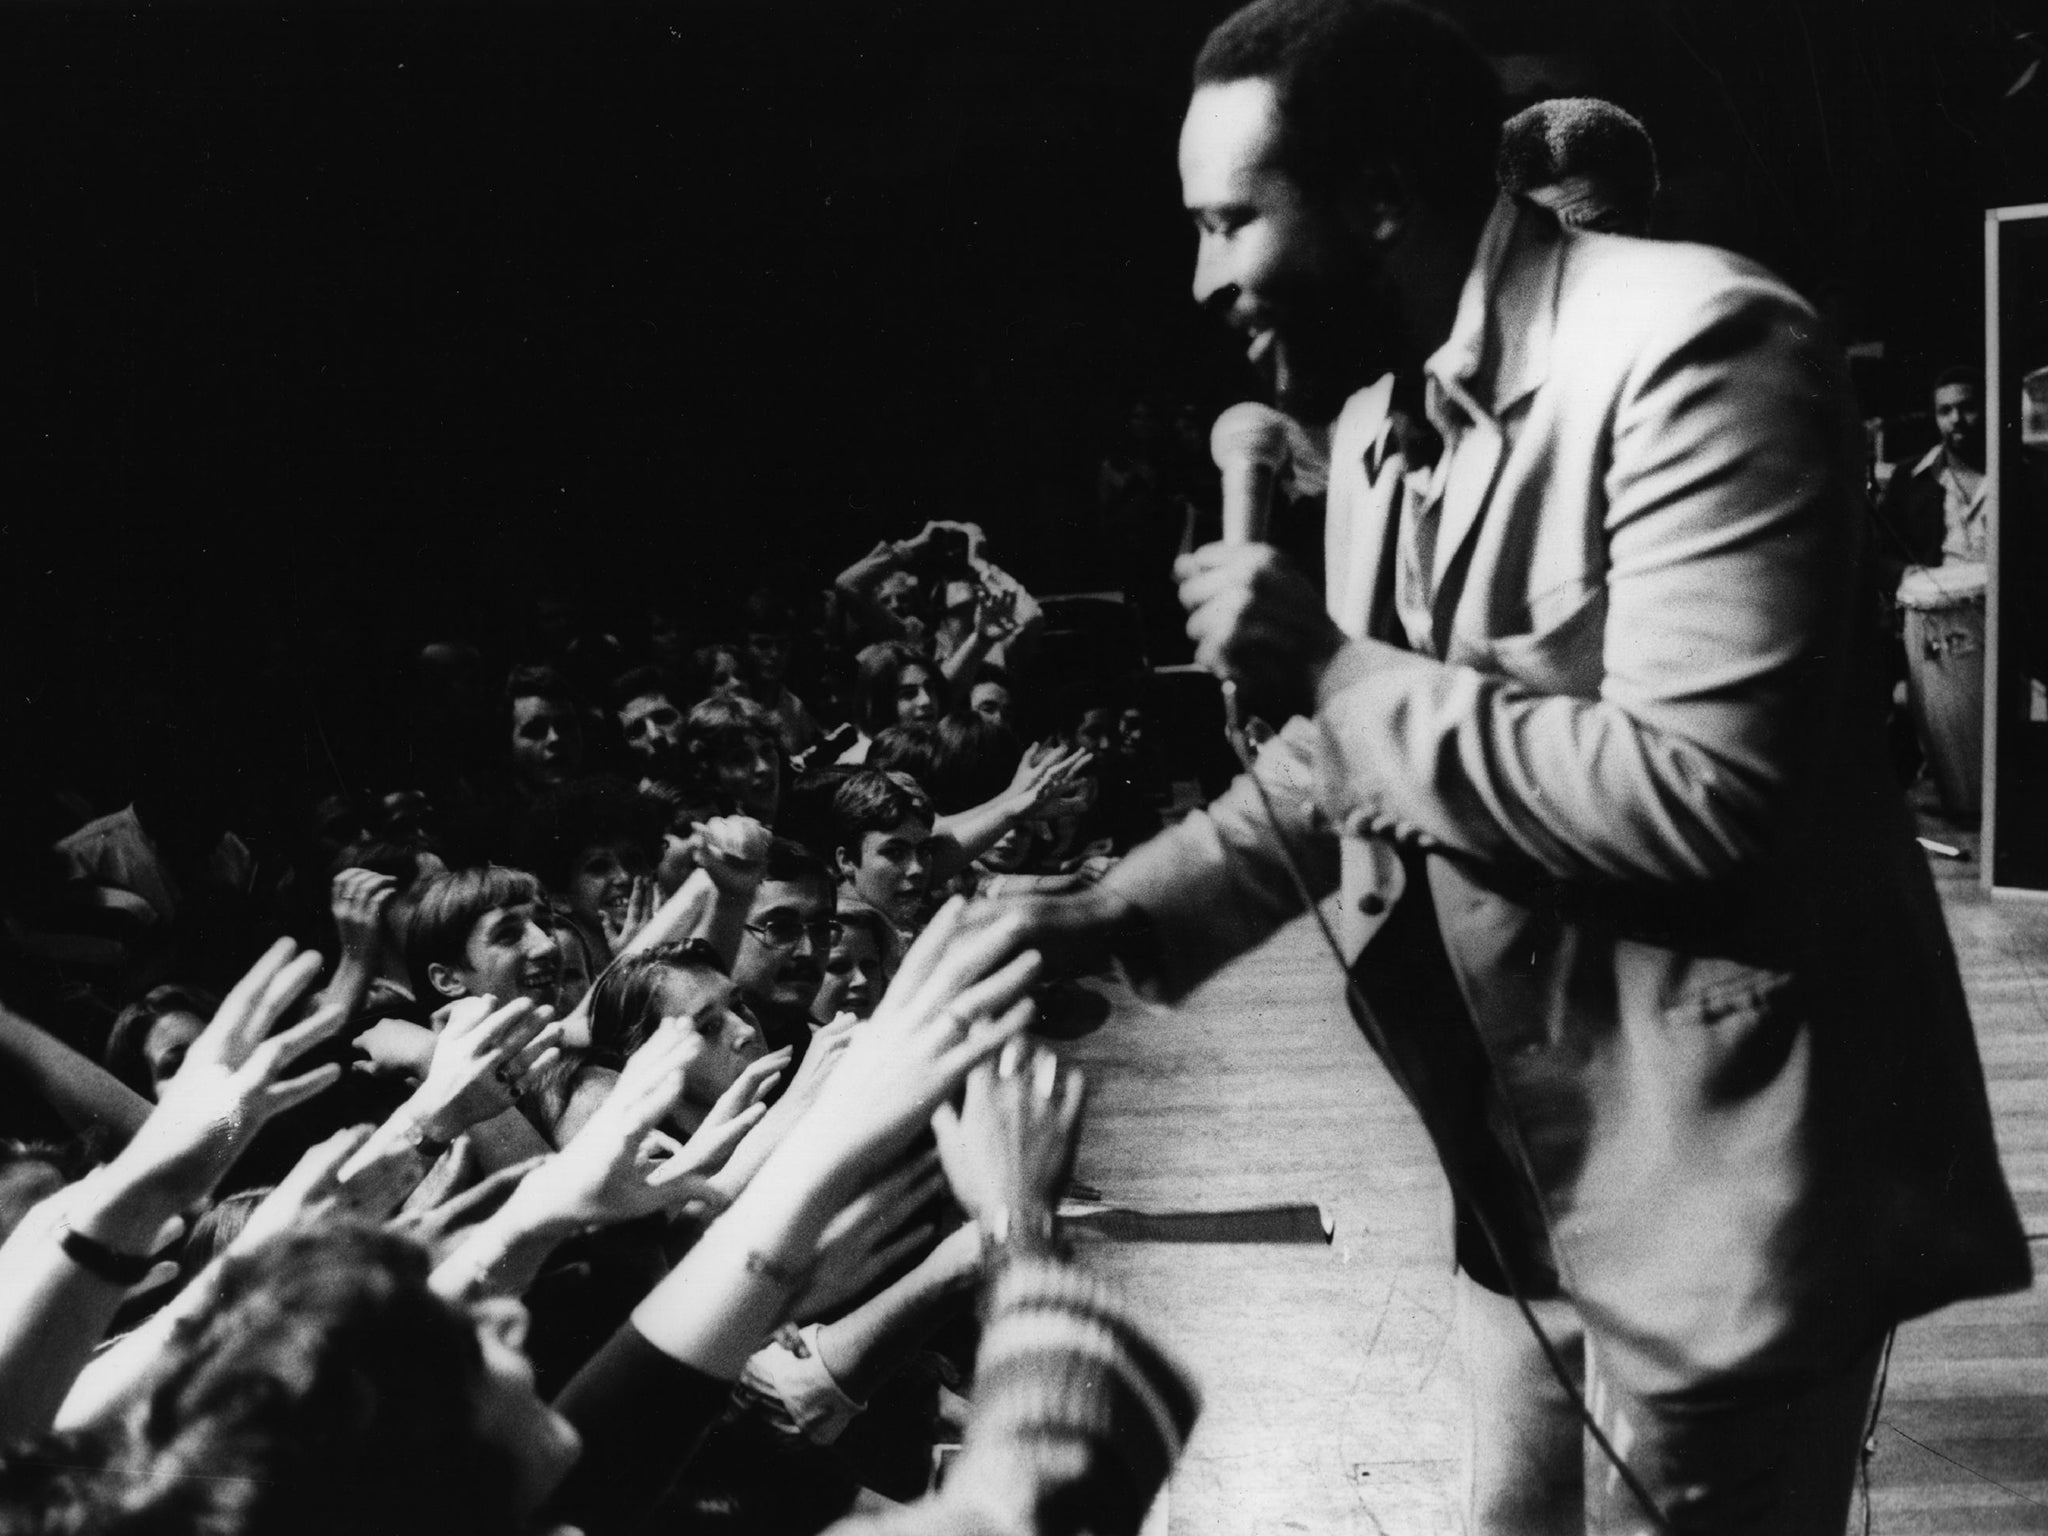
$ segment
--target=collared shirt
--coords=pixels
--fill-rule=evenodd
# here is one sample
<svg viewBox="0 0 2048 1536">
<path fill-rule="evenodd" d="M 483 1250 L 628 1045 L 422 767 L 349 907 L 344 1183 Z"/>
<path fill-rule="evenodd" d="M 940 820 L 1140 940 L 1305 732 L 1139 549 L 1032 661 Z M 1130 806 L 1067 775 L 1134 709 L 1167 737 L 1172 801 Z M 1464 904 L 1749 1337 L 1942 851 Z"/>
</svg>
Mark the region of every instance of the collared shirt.
<svg viewBox="0 0 2048 1536">
<path fill-rule="evenodd" d="M 1943 561 L 1983 562 L 1986 558 L 1986 478 L 1983 472 L 1960 462 L 1939 444 L 1914 465 L 1912 474 L 1936 476 L 1943 489 L 1944 522 Z"/>
</svg>

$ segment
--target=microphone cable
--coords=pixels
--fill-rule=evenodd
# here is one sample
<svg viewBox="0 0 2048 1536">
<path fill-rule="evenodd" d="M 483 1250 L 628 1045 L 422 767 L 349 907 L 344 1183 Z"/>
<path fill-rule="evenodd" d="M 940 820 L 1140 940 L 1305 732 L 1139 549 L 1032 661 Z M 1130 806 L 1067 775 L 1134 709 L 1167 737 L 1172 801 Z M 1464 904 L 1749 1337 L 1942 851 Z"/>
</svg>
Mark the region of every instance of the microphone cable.
<svg viewBox="0 0 2048 1536">
<path fill-rule="evenodd" d="M 1395 1065 L 1384 1030 L 1352 975 L 1341 946 L 1287 838 L 1268 789 L 1257 773 L 1234 681 L 1223 679 L 1227 741 L 1255 789 L 1290 881 L 1316 925 L 1341 976 L 1355 1022 L 1412 1105 L 1420 1102 Z M 1578 1414 L 1581 1423 L 1658 1532 L 1675 1530 L 1648 1490 L 1598 1424 L 1558 1348 L 1543 1327 L 1518 1280 L 1483 1204 L 1474 1198 L 1460 1171 L 1439 1157 L 1452 1192 L 1472 1214 L 1514 1302 L 1560 1386 Z M 1515 1158 L 1539 1206 L 1567 1292 L 1571 1289 L 1562 1249 L 1555 1244 L 1555 1224 L 1513 1111 L 1503 1117 L 1510 1132 Z"/>
</svg>

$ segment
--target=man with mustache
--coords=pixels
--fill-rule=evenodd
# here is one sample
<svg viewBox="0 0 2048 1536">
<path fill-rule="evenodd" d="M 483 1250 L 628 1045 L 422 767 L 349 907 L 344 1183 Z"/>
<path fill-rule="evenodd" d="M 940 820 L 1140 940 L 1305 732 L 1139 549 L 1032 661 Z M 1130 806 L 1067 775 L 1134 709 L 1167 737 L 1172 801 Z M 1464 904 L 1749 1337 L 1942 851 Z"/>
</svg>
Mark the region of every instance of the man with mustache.
<svg viewBox="0 0 2048 1536">
<path fill-rule="evenodd" d="M 1840 1532 L 1886 1330 L 1946 1302 L 2025 1285 L 2030 1260 L 1998 1163 L 1971 1028 L 1933 889 L 1855 679 L 1860 521 L 1839 366 L 1809 305 L 1764 270 L 1721 251 L 1570 230 L 1549 210 L 1494 194 L 1501 95 L 1484 60 L 1440 18 L 1385 0 L 1258 0 L 1215 29 L 1199 57 L 1179 150 L 1183 196 L 1197 233 L 1194 297 L 1238 332 L 1278 406 L 1304 424 L 1330 423 L 1326 595 L 1263 544 L 1210 545 L 1176 566 L 1198 659 L 1295 715 L 1249 776 L 1076 897 L 1029 899 L 1021 944 L 1076 965 L 1116 953 L 1154 991 L 1177 998 L 1302 911 L 1297 873 L 1317 899 L 1339 890 L 1353 1012 L 1424 1117 L 1458 1196 L 1456 1307 L 1468 1367 L 1467 1510 L 1473 1532 L 1692 1530 Z M 1593 1438 L 1526 1325 L 1516 1297 L 1532 1301 L 1626 1477 Z"/>
</svg>

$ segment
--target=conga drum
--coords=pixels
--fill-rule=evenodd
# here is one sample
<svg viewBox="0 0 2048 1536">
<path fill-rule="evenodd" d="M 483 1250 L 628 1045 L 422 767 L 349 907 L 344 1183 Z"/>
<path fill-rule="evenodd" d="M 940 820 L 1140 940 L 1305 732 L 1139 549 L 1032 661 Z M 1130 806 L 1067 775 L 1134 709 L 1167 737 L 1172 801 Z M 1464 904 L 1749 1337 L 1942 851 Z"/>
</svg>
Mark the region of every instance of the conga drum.
<svg viewBox="0 0 2048 1536">
<path fill-rule="evenodd" d="M 1901 582 L 1896 599 L 1903 613 L 1909 711 L 1945 810 L 1958 820 L 1974 820 L 1980 814 L 1984 719 L 1986 604 L 1986 568 L 1982 563 L 1960 562 L 1909 571 Z"/>
</svg>

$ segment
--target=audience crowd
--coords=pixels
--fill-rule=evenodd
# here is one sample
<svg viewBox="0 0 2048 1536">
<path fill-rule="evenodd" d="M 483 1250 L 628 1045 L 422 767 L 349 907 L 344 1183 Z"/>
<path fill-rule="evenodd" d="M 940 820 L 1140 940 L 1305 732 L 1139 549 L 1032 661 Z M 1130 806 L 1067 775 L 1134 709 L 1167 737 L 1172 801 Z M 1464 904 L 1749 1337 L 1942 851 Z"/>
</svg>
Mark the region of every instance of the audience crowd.
<svg viewBox="0 0 2048 1536">
<path fill-rule="evenodd" d="M 822 593 L 748 592 L 718 637 L 692 646 L 670 616 L 542 607 L 495 653 L 470 633 L 417 634 L 391 650 L 398 668 L 318 668 L 208 737 L 183 701 L 139 704 L 123 774 L 89 784 L 18 773 L 0 919 L 0 1287 L 0 1508 L 19 1531 L 380 1532 L 714 1530 L 1135 1530 L 1193 1421 L 1192 1390 L 1119 1304 L 1064 1256 L 1053 1228 L 1081 1111 L 1080 1079 L 1025 1031 L 1060 999 L 987 896 L 1085 885 L 1160 823 L 1165 786 L 1122 678 L 1040 666 L 1047 617 L 968 525 L 938 523 L 862 557 Z"/>
</svg>

